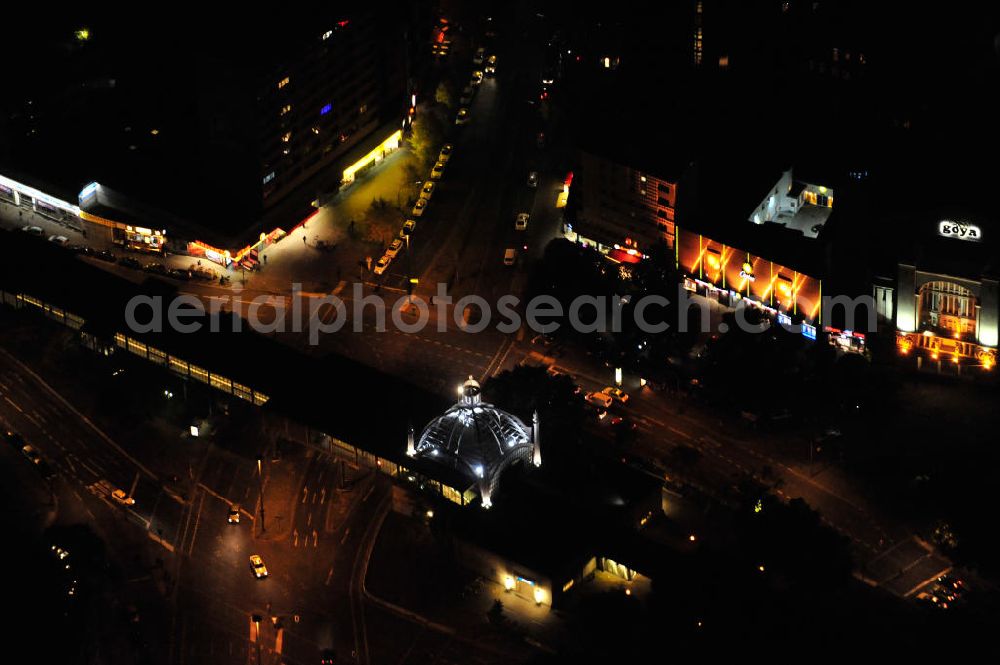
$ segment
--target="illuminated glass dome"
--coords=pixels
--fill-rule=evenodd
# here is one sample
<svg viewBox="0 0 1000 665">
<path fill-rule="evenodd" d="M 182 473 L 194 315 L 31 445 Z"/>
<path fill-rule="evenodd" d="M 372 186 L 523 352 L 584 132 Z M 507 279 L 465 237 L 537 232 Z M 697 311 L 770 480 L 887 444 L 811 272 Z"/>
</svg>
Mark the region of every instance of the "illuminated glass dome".
<svg viewBox="0 0 1000 665">
<path fill-rule="evenodd" d="M 520 419 L 481 400 L 480 384 L 471 377 L 459 388 L 460 400 L 441 416 L 430 422 L 421 433 L 412 455 L 450 467 L 477 483 L 484 507 L 490 507 L 490 497 L 503 470 L 517 461 L 532 462 L 534 449 L 531 432 Z"/>
</svg>

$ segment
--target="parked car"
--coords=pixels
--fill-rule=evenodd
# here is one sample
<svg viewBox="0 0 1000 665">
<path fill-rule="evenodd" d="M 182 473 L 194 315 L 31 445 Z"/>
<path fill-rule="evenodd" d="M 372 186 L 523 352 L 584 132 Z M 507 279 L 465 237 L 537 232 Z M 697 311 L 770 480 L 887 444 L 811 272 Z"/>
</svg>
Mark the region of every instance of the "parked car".
<svg viewBox="0 0 1000 665">
<path fill-rule="evenodd" d="M 427 199 L 421 198 L 416 201 L 416 202 L 411 211 L 411 214 L 415 217 L 421 217 L 424 213 L 424 211 L 427 205 Z"/>
<path fill-rule="evenodd" d="M 230 506 L 227 517 L 227 524 L 239 524 L 240 520 L 240 509 L 238 504 L 234 504 Z"/>
<path fill-rule="evenodd" d="M 58 235 L 51 235 L 48 237 L 48 241 L 61 246 L 66 246 L 69 240 L 66 236 Z"/>
<path fill-rule="evenodd" d="M 438 157 L 438 161 L 446 164 L 449 160 L 453 152 L 453 145 L 447 142 L 441 149 Z"/>
<path fill-rule="evenodd" d="M 496 71 L 496 63 L 497 59 L 496 55 L 490 55 L 487 59 L 485 68 L 485 73 L 487 76 L 491 76 L 495 75 Z"/>
<path fill-rule="evenodd" d="M 173 268 L 168 270 L 168 274 L 170 277 L 184 281 L 189 281 L 192 277 L 191 273 L 187 270 L 179 268 Z"/>
<path fill-rule="evenodd" d="M 98 259 L 106 262 L 113 263 L 117 262 L 116 256 L 111 252 L 107 250 L 101 250 L 94 253 L 94 257 Z"/>
<path fill-rule="evenodd" d="M 111 498 L 121 505 L 127 506 L 131 506 L 135 504 L 135 499 L 128 495 L 127 495 L 125 491 L 121 489 L 114 489 L 111 494 Z"/>
<path fill-rule="evenodd" d="M 484 76 L 482 71 L 478 70 L 472 72 L 472 76 L 470 82 L 473 86 L 477 86 L 481 84 L 483 80 Z"/>
<path fill-rule="evenodd" d="M 68 245 L 68 248 L 75 253 L 86 256 L 90 256 L 95 254 L 94 250 L 88 246 L 78 244 Z"/>
<path fill-rule="evenodd" d="M 44 231 L 41 227 L 33 225 L 26 225 L 20 230 L 34 236 L 39 237 L 44 236 Z"/>
<path fill-rule="evenodd" d="M 445 162 L 441 161 L 437 161 L 431 171 L 431 176 L 430 176 L 432 180 L 440 180 L 443 175 L 445 166 Z"/>
<path fill-rule="evenodd" d="M 383 255 L 376 263 L 373 271 L 375 275 L 381 275 L 385 272 L 392 260 L 388 255 Z"/>
<path fill-rule="evenodd" d="M 167 268 L 162 263 L 156 262 L 149 262 L 142 267 L 143 271 L 153 274 L 158 275 L 164 276 L 168 274 Z"/>
<path fill-rule="evenodd" d="M 516 260 L 517 250 L 513 248 L 506 248 L 503 259 L 503 264 L 506 266 L 513 266 Z"/>
<path fill-rule="evenodd" d="M 435 189 L 435 183 L 432 181 L 426 181 L 422 187 L 420 193 L 420 198 L 424 199 L 428 201 L 431 199 Z"/>
<path fill-rule="evenodd" d="M 399 253 L 403 246 L 403 241 L 397 238 L 392 241 L 386 251 L 385 255 L 391 258 L 395 258 Z"/>
<path fill-rule="evenodd" d="M 515 231 L 525 231 L 527 227 L 529 219 L 529 214 L 525 212 L 522 212 L 517 215 L 515 223 Z"/>
<path fill-rule="evenodd" d="M 461 107 L 456 115 L 455 124 L 459 126 L 466 125 L 470 120 L 470 116 L 469 109 L 465 107 Z"/>
<path fill-rule="evenodd" d="M 119 264 L 125 267 L 138 270 L 142 269 L 143 265 L 135 257 L 127 256 L 122 258 L 119 262 Z"/>
<path fill-rule="evenodd" d="M 527 182 L 528 186 L 533 188 L 537 187 L 538 181 L 538 175 L 536 171 L 531 171 L 528 175 Z"/>
<path fill-rule="evenodd" d="M 405 221 L 400 231 L 400 237 L 408 237 L 414 232 L 416 224 L 415 220 L 410 219 Z"/>
</svg>

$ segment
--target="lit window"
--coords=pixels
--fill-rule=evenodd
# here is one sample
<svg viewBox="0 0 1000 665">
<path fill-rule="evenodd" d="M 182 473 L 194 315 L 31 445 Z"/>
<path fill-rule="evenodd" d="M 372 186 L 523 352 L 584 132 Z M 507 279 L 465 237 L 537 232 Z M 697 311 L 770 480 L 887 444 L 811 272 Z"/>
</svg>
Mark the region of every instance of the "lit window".
<svg viewBox="0 0 1000 665">
<path fill-rule="evenodd" d="M 290 82 L 290 78 L 286 76 L 286 77 L 281 80 L 278 84 L 278 88 L 281 89 L 285 87 Z"/>
</svg>

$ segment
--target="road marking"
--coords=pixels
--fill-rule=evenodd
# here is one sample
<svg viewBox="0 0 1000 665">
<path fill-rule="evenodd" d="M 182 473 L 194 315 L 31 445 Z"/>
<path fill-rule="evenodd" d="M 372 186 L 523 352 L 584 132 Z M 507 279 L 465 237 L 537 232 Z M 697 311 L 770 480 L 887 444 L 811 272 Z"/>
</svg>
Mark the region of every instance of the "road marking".
<svg viewBox="0 0 1000 665">
<path fill-rule="evenodd" d="M 691 435 L 683 431 L 671 426 L 668 426 L 668 430 L 672 432 L 677 435 L 687 439 L 692 439 Z"/>
<path fill-rule="evenodd" d="M 343 545 L 347 539 L 349 534 L 351 530 L 348 526 L 345 530 L 344 534 L 340 541 L 340 544 Z"/>
<path fill-rule="evenodd" d="M 324 585 L 329 586 L 332 579 L 333 572 L 333 568 L 332 566 L 329 570 Z"/>
<path fill-rule="evenodd" d="M 4 398 L 7 402 L 13 406 L 18 412 L 24 414 L 24 412 L 22 408 L 5 395 Z"/>
</svg>

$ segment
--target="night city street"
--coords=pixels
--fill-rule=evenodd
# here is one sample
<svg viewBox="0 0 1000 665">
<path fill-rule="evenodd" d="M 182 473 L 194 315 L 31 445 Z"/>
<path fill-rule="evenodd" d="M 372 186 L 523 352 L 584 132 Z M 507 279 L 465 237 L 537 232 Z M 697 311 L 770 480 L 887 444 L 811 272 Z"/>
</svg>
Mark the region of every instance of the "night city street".
<svg viewBox="0 0 1000 665">
<path fill-rule="evenodd" d="M 0 563 L 10 579 L 3 633 L 11 662 L 117 665 L 363 665 L 818 661 L 995 662 L 1000 656 L 1000 535 L 992 509 L 1000 415 L 996 364 L 1000 318 L 1000 167 L 1000 7 L 970 1 L 940 5 L 852 0 L 670 0 L 660 3 L 381 1 L 271 6 L 8 7 L 0 50 L 9 66 L 0 106 L 0 488 L 7 528 Z"/>
</svg>

